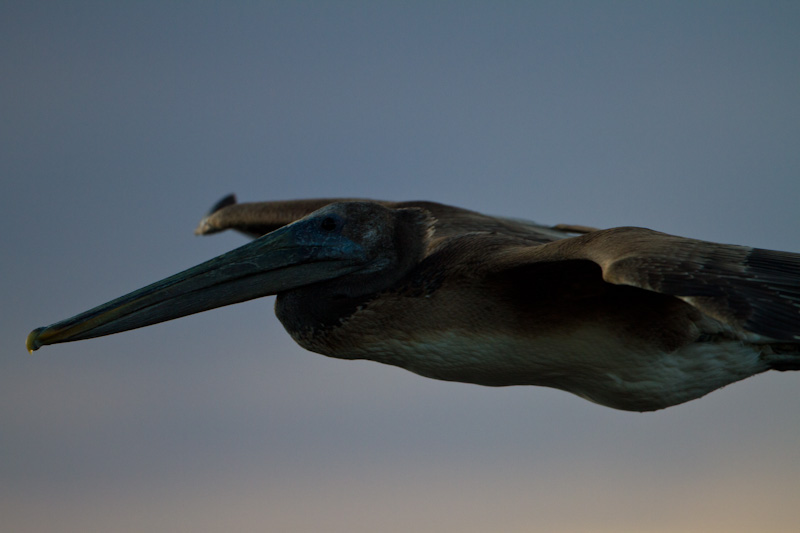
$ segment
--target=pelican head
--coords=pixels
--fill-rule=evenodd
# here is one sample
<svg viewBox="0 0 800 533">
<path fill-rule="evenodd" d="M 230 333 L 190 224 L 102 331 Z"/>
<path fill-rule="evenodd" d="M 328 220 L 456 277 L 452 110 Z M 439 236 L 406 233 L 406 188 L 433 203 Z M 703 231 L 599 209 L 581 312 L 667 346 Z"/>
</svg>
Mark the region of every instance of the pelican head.
<svg viewBox="0 0 800 533">
<path fill-rule="evenodd" d="M 394 282 L 418 262 L 424 254 L 431 215 L 420 209 L 391 209 L 372 202 L 343 202 L 328 205 L 295 222 L 280 228 L 239 248 L 70 318 L 32 331 L 26 341 L 28 350 L 33 351 L 44 345 L 87 339 L 138 328 L 263 296 L 286 293 L 316 284 L 329 283 L 332 289 L 347 297 L 354 297 L 375 291 Z"/>
</svg>

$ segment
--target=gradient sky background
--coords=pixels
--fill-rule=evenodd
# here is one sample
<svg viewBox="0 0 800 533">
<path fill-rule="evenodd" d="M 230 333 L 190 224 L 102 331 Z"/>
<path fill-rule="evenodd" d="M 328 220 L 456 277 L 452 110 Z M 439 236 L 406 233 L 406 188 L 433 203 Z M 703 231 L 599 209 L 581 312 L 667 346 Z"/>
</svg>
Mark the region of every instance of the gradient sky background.
<svg viewBox="0 0 800 533">
<path fill-rule="evenodd" d="M 800 5 L 796 2 L 283 2 L 5 2 L 0 5 L 0 223 L 2 320 L 0 324 L 0 528 L 17 532 L 263 531 L 400 532 L 798 531 L 800 482 L 800 375 L 771 373 L 753 378 L 694 402 L 652 414 L 617 412 L 558 391 L 530 387 L 499 389 L 432 381 L 386 365 L 328 359 L 296 347 L 273 315 L 271 297 L 107 338 L 45 348 L 29 357 L 22 342 L 33 327 L 52 323 L 245 243 L 240 235 L 195 238 L 191 233 L 202 214 L 222 195 L 236 191 L 241 201 L 329 196 L 436 200 L 495 214 L 597 226 L 640 225 L 690 237 L 800 252 Z"/>
</svg>

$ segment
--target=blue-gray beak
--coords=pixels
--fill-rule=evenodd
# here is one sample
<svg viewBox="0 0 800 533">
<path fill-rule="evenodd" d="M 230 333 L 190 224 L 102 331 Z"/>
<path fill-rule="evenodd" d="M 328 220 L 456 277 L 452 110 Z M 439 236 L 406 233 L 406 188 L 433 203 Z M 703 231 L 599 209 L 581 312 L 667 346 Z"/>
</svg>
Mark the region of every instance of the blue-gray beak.
<svg viewBox="0 0 800 533">
<path fill-rule="evenodd" d="M 257 239 L 246 245 L 191 268 L 70 318 L 45 327 L 37 328 L 28 335 L 26 345 L 30 353 L 44 345 L 81 340 L 129 330 L 252 299 L 335 278 L 360 269 L 364 265 L 365 253 L 360 245 L 337 233 L 327 233 L 319 230 L 319 225 L 312 219 L 303 219 Z"/>
</svg>

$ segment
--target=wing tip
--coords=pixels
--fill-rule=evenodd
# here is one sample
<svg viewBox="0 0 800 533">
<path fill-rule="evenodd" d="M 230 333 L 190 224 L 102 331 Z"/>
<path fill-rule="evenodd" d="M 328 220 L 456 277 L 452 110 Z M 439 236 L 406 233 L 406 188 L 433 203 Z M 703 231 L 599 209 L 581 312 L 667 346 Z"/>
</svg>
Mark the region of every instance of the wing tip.
<svg viewBox="0 0 800 533">
<path fill-rule="evenodd" d="M 237 204 L 237 198 L 235 194 L 231 193 L 218 200 L 211 208 L 206 215 L 202 218 L 194 232 L 195 235 L 209 235 L 223 230 L 216 226 L 213 221 L 213 215 L 225 208 Z"/>
</svg>

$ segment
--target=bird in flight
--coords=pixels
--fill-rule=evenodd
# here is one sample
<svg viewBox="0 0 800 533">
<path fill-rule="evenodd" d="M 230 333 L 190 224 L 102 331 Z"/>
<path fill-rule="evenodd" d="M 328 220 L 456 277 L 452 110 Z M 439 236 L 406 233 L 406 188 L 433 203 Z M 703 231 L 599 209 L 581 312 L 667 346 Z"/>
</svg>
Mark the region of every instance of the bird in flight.
<svg viewBox="0 0 800 533">
<path fill-rule="evenodd" d="M 769 370 L 800 370 L 800 254 L 693 240 L 635 227 L 600 229 L 573 225 L 545 226 L 522 220 L 492 216 L 428 201 L 393 202 L 350 199 L 327 199 L 240 203 L 231 195 L 218 202 L 195 231 L 203 235 L 233 229 L 255 238 L 251 243 L 73 317 L 32 331 L 26 341 L 30 352 L 44 345 L 87 339 L 133 329 L 264 296 L 276 294 L 275 311 L 286 330 L 305 349 L 336 358 L 366 359 L 397 366 L 430 378 L 492 386 L 533 385 L 553 387 L 615 409 L 650 412 L 695 399 L 726 385 Z"/>
</svg>

